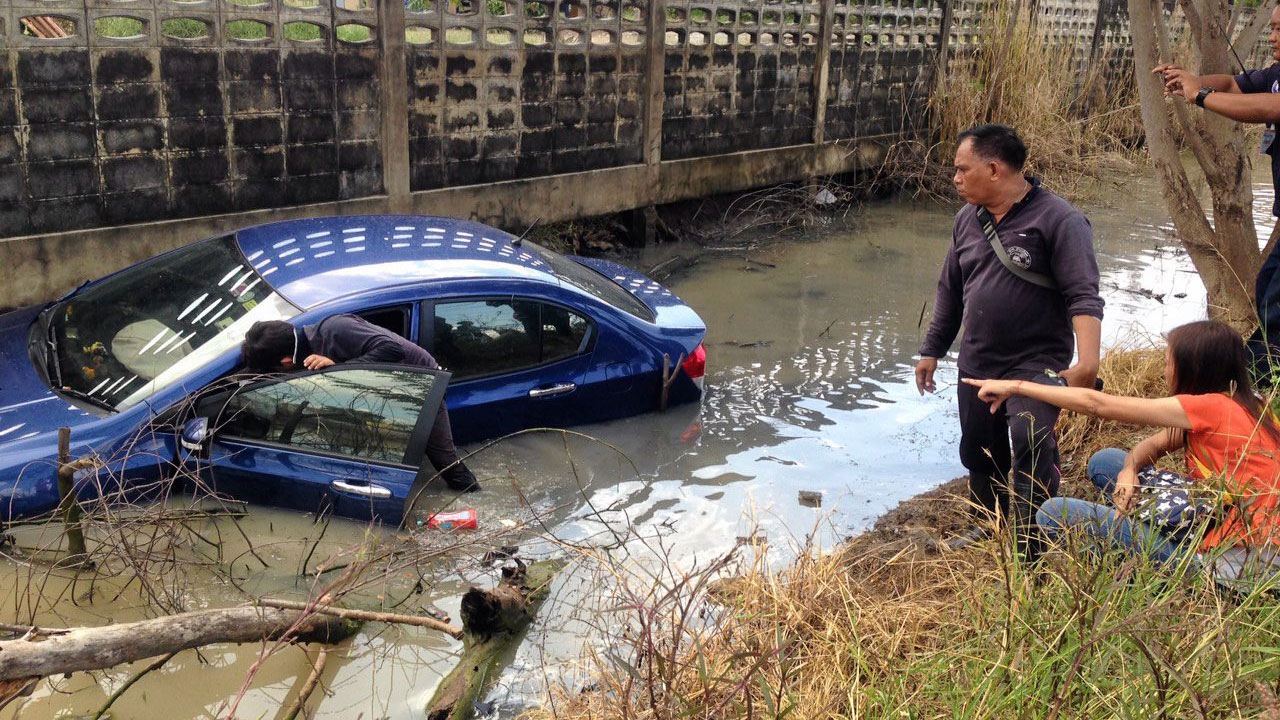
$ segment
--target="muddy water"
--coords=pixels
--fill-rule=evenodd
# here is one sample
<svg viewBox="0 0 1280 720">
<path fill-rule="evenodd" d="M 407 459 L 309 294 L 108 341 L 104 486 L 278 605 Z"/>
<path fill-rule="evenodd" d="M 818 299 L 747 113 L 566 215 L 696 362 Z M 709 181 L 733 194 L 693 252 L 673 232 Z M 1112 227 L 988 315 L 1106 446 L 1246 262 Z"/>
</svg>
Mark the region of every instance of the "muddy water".
<svg viewBox="0 0 1280 720">
<path fill-rule="evenodd" d="M 713 251 L 666 282 L 707 320 L 708 394 L 702 405 L 577 430 L 599 440 L 553 435 L 527 435 L 481 452 L 471 462 L 487 490 L 464 501 L 478 511 L 484 529 L 527 526 L 483 544 L 517 543 L 534 554 L 610 558 L 606 563 L 582 563 L 559 577 L 550 604 L 504 680 L 497 698 L 500 716 L 535 699 L 546 681 L 572 679 L 583 673 L 582 648 L 599 647 L 617 588 L 636 595 L 665 584 L 657 558 L 685 569 L 713 561 L 746 536 L 767 540 L 772 562 L 781 562 L 808 540 L 822 547 L 858 531 L 896 502 L 963 473 L 955 454 L 954 365 L 942 366 L 938 394 L 920 397 L 911 383 L 912 364 L 955 208 L 900 201 L 870 206 L 848 221 L 817 228 L 803 242 Z M 1134 341 L 1203 315 L 1204 292 L 1184 255 L 1171 240 L 1157 191 L 1143 179 L 1116 179 L 1087 206 L 1096 232 L 1107 310 L 1103 344 Z M 113 708 L 115 718 L 196 718 L 225 716 L 227 699 L 238 696 L 238 718 L 278 718 L 311 669 L 301 649 L 285 648 L 260 665 L 241 693 L 261 648 L 247 645 L 184 652 L 137 683 Z M 203 529 L 222 538 L 220 572 L 196 573 L 173 582 L 172 592 L 192 609 L 236 603 L 244 589 L 259 595 L 302 597 L 316 586 L 298 579 L 298 568 L 343 562 L 342 549 L 370 539 L 364 528 L 337 520 L 322 529 L 305 516 L 255 508 L 241 524 L 262 560 L 246 554 L 246 544 L 224 520 Z M 330 655 L 323 677 L 325 692 L 308 705 L 322 718 L 417 718 L 458 645 L 432 631 L 370 625 Z M 51 625 L 117 622 L 143 616 L 143 601 L 127 574 L 93 588 L 23 566 L 5 565 L 0 614 L 5 621 L 30 615 L 25 588 L 40 582 L 50 600 L 39 607 L 39 621 Z M 402 613 L 431 603 L 457 617 L 457 598 L 467 582 L 490 583 L 492 571 L 468 559 L 448 564 L 426 560 L 401 564 L 356 597 L 368 607 L 403 599 Z M 146 663 L 42 684 L 26 703 L 0 711 L 0 720 L 89 715 Z M 375 533 L 376 548 L 421 552 L 438 537 Z M 661 246 L 635 263 L 643 269 L 690 248 Z M 1260 234 L 1268 232 L 1271 218 L 1260 212 Z"/>
</svg>

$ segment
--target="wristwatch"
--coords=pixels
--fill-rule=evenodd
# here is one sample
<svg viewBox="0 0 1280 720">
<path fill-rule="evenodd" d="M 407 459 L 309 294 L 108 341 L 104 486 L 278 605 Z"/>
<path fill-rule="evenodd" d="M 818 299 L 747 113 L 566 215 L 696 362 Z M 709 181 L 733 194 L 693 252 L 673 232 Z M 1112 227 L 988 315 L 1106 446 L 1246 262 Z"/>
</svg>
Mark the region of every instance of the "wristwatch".
<svg viewBox="0 0 1280 720">
<path fill-rule="evenodd" d="M 1214 88 L 1202 86 L 1199 90 L 1195 99 L 1195 104 L 1203 109 L 1205 100 L 1209 94 L 1217 91 Z"/>
</svg>

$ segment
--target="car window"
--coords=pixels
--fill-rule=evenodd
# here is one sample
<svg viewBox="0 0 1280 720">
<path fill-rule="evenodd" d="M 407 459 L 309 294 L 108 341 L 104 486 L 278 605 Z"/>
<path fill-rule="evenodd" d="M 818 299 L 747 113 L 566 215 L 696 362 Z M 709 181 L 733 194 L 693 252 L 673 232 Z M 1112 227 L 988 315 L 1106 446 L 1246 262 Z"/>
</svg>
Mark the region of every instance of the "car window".
<svg viewBox="0 0 1280 720">
<path fill-rule="evenodd" d="M 215 430 L 219 437 L 255 440 L 292 446 L 297 448 L 391 463 L 404 464 L 414 443 L 413 438 L 424 403 L 434 401 L 437 405 L 443 392 L 432 391 L 447 375 L 408 369 L 342 368 L 332 371 L 289 378 L 249 388 L 232 396 L 222 411 Z M 433 421 L 435 413 L 432 407 L 427 423 Z"/>
<path fill-rule="evenodd" d="M 548 362 L 575 355 L 586 350 L 589 338 L 590 324 L 586 318 L 563 307 L 547 304 L 541 304 L 541 362 Z"/>
<path fill-rule="evenodd" d="M 586 351 L 591 337 L 591 323 L 586 317 L 562 307 L 526 299 L 504 298 L 435 303 L 432 355 L 458 379 L 513 371 L 568 357 Z"/>
<path fill-rule="evenodd" d="M 611 278 L 570 258 L 540 247 L 535 246 L 545 260 L 562 280 L 566 281 L 605 302 L 640 319 L 651 322 L 655 319 L 652 311 L 641 301 Z"/>
<path fill-rule="evenodd" d="M 257 268 L 241 254 L 233 236 L 227 236 L 193 244 L 126 269 L 58 303 L 51 311 L 48 339 L 57 350 L 54 378 L 59 387 L 111 408 L 126 408 L 149 396 L 239 345 L 247 328 L 258 320 L 287 319 L 299 311 L 273 291 Z"/>
</svg>

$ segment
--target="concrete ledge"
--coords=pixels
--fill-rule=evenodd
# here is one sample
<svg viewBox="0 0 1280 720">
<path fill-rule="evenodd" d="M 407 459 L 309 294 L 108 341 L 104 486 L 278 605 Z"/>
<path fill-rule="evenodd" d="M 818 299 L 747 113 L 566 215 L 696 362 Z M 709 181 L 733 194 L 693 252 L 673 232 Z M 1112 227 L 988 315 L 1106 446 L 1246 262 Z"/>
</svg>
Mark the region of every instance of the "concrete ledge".
<svg viewBox="0 0 1280 720">
<path fill-rule="evenodd" d="M 0 240 L 0 265 L 6 268 L 9 281 L 0 288 L 0 307 L 12 307 L 44 302 L 63 294 L 85 280 L 96 278 L 157 254 L 194 241 L 247 226 L 288 219 L 326 215 L 381 213 L 428 214 L 470 218 L 518 233 L 534 221 L 546 223 L 589 217 L 715 194 L 739 191 L 871 167 L 880 161 L 892 137 L 761 150 L 644 165 L 636 165 L 498 183 L 431 190 L 398 197 L 379 196 L 348 201 L 289 207 L 37 236 L 21 236 Z"/>
</svg>

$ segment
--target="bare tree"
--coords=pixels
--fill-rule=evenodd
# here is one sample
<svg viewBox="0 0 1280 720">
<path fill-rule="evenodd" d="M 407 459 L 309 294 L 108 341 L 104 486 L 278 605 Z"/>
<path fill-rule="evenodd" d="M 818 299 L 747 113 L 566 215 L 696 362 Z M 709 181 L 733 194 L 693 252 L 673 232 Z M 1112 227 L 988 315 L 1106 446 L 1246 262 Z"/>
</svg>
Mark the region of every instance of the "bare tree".
<svg viewBox="0 0 1280 720">
<path fill-rule="evenodd" d="M 1240 124 L 1211 112 L 1196 112 L 1180 102 L 1165 102 L 1162 80 L 1149 71 L 1163 61 L 1172 61 L 1171 21 L 1163 0 L 1127 0 L 1131 22 L 1136 78 L 1147 142 L 1175 228 L 1206 288 L 1209 316 L 1248 327 L 1257 319 L 1252 304 L 1252 287 L 1261 259 L 1252 213 L 1251 174 L 1244 133 Z M 1235 34 L 1236 25 L 1246 16 L 1235 12 L 1226 0 L 1179 0 L 1174 8 L 1182 11 L 1191 58 L 1183 59 L 1183 65 L 1193 67 L 1198 63 L 1200 74 L 1224 74 L 1233 71 L 1231 36 L 1236 34 L 1235 50 L 1254 48 L 1268 16 L 1260 10 L 1248 25 Z M 1205 176 L 1211 198 L 1212 222 L 1206 213 L 1182 162 L 1180 140 L 1185 142 Z"/>
</svg>

